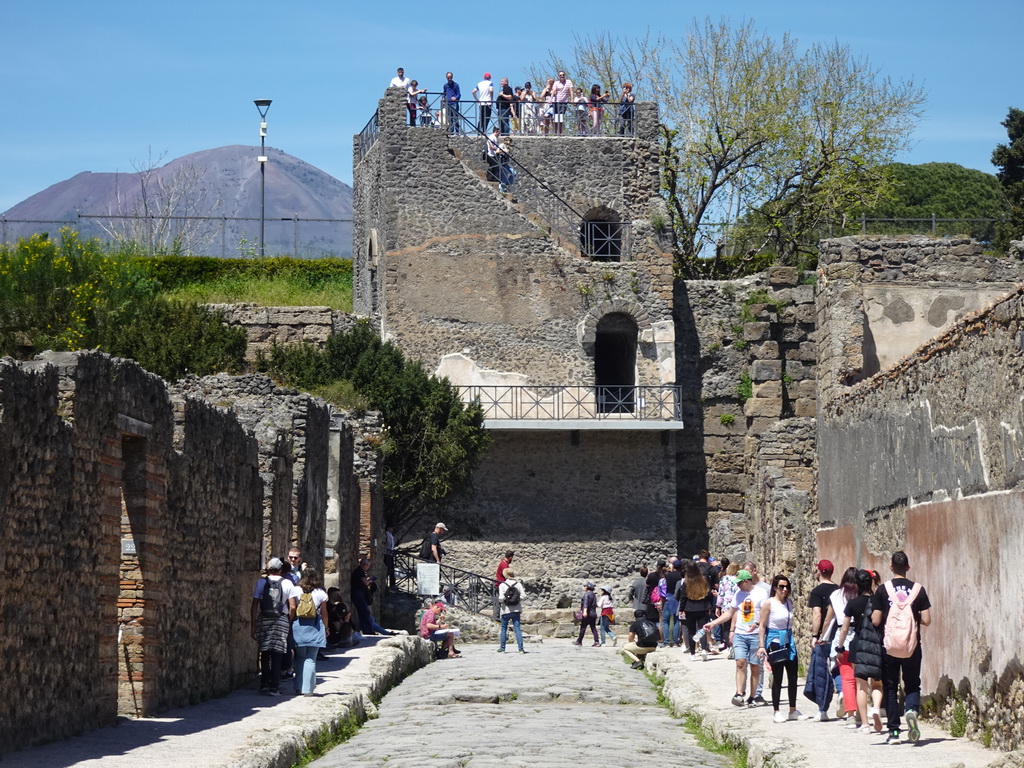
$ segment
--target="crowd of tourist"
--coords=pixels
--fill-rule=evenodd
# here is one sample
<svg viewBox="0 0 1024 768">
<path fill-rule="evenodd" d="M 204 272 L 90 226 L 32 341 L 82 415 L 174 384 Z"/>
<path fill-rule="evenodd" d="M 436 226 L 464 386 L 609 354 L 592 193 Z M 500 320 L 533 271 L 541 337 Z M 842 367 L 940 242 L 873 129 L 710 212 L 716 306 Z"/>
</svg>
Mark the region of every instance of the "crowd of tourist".
<svg viewBox="0 0 1024 768">
<path fill-rule="evenodd" d="M 488 136 L 493 128 L 502 136 L 575 135 L 583 136 L 608 134 L 633 135 L 636 115 L 635 98 L 632 83 L 623 83 L 618 94 L 609 93 L 601 84 L 592 84 L 589 89 L 574 84 L 564 71 L 559 71 L 556 77 L 548 77 L 543 87 L 535 90 L 532 82 L 511 86 L 507 77 L 501 77 L 496 85 L 489 71 L 470 91 L 471 98 L 464 98 L 462 89 L 450 71 L 439 91 L 431 93 L 416 80 L 405 77 L 404 69 L 400 67 L 388 86 L 405 90 L 409 126 L 440 126 L 454 134 L 467 133 Z"/>
<path fill-rule="evenodd" d="M 907 578 L 910 562 L 903 551 L 893 553 L 891 563 L 892 578 L 884 582 L 877 572 L 850 566 L 837 584 L 833 580 L 834 566 L 825 559 L 815 565 L 818 583 L 807 597 L 812 633 L 803 695 L 817 710 L 804 716 L 797 707 L 800 653 L 793 629 L 800 602 L 793 594 L 793 581 L 783 573 L 767 581 L 760 576 L 755 562 L 731 563 L 725 557 L 718 561 L 704 549 L 684 564 L 678 557 L 658 562 L 653 569 L 641 567 L 625 598 L 634 615 L 623 651 L 638 669 L 645 667 L 645 657 L 660 648 L 679 647 L 694 662 L 724 652 L 735 662 L 734 706 L 756 707 L 768 704 L 762 694 L 766 676 L 771 678 L 770 695 L 775 724 L 796 720 L 831 721 L 831 702 L 838 696 L 836 718 L 844 728 L 884 737 L 887 744 L 902 742 L 904 720 L 909 741 L 918 741 L 922 653 L 919 628 L 930 625 L 930 602 L 924 588 Z M 593 582 L 586 581 L 575 617 L 581 626 L 573 644 L 580 647 L 589 628 L 595 648 L 616 639 L 604 621 L 600 640 L 594 622 L 615 610 L 609 587 L 601 587 L 597 598 Z"/>
</svg>

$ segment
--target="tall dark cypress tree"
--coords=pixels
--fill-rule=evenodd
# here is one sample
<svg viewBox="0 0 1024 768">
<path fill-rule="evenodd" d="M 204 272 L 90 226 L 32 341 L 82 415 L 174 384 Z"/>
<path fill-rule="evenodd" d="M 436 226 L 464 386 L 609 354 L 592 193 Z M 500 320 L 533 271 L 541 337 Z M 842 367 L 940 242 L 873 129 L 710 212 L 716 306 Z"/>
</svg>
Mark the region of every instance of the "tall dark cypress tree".
<svg viewBox="0 0 1024 768">
<path fill-rule="evenodd" d="M 992 155 L 992 163 L 1000 169 L 996 174 L 1011 205 L 1011 209 L 1009 221 L 1000 240 L 1004 246 L 1011 240 L 1024 239 L 1024 111 L 1010 107 L 1006 121 L 1000 123 L 1006 128 L 1009 140 L 1009 144 L 998 144 Z"/>
</svg>

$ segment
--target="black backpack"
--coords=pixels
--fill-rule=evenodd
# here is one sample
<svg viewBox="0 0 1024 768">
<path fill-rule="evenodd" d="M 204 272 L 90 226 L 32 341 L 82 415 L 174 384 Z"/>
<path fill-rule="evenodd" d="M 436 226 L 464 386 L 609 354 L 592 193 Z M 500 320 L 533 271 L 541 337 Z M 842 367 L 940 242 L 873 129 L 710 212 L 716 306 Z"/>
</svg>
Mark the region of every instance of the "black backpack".
<svg viewBox="0 0 1024 768">
<path fill-rule="evenodd" d="M 521 599 L 520 589 L 515 585 L 511 585 L 506 582 L 506 590 L 503 601 L 508 606 L 518 606 Z"/>
<path fill-rule="evenodd" d="M 271 580 L 268 575 L 260 602 L 260 608 L 261 616 L 265 618 L 276 618 L 282 615 L 283 595 L 282 579 Z"/>
<path fill-rule="evenodd" d="M 647 619 L 641 619 L 639 623 L 637 636 L 637 645 L 644 647 L 652 647 L 657 645 L 659 635 L 659 631 L 657 627 L 654 623 Z"/>
</svg>

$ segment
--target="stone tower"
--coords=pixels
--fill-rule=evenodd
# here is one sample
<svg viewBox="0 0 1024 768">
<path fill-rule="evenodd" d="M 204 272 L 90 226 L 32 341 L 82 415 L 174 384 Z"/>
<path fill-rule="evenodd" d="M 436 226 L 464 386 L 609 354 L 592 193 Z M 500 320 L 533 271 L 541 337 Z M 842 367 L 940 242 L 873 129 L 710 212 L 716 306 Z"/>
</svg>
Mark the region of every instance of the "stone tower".
<svg viewBox="0 0 1024 768">
<path fill-rule="evenodd" d="M 564 576 L 588 571 L 588 564 L 616 562 L 626 569 L 658 552 L 675 552 L 675 433 L 681 426 L 676 377 L 672 256 L 661 248 L 660 230 L 667 219 L 658 193 L 656 105 L 636 104 L 636 120 L 622 134 L 613 129 L 600 135 L 513 135 L 511 154 L 519 177 L 509 194 L 486 177 L 482 135 L 455 135 L 440 127 L 408 126 L 403 92 L 391 89 L 354 146 L 354 301 L 356 313 L 368 317 L 383 337 L 462 389 L 465 400 L 480 399 L 494 442 L 470 496 L 457 502 L 464 510 L 479 514 L 484 541 L 454 546 L 454 557 L 467 567 L 483 567 L 500 548 L 512 545 L 520 562 L 530 553 Z"/>
</svg>

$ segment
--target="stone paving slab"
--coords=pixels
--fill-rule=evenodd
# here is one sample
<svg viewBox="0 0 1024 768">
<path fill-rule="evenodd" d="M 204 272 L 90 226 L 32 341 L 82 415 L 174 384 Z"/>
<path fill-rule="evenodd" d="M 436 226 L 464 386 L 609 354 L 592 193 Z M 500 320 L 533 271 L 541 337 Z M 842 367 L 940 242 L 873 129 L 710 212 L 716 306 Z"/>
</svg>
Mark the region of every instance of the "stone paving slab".
<svg viewBox="0 0 1024 768">
<path fill-rule="evenodd" d="M 578 764 L 623 768 L 668 765 L 719 768 L 727 764 L 723 758 L 698 747 L 693 736 L 657 700 L 657 690 L 643 674 L 631 669 L 612 648 L 577 648 L 564 639 L 530 645 L 528 654 L 497 654 L 494 645 L 462 646 L 463 659 L 440 661 L 410 676 L 380 703 L 378 718 L 367 723 L 355 737 L 311 764 L 311 768 L 345 768 L 370 765 L 403 768 L 540 768 Z"/>
</svg>

